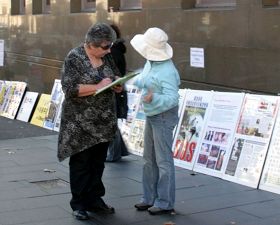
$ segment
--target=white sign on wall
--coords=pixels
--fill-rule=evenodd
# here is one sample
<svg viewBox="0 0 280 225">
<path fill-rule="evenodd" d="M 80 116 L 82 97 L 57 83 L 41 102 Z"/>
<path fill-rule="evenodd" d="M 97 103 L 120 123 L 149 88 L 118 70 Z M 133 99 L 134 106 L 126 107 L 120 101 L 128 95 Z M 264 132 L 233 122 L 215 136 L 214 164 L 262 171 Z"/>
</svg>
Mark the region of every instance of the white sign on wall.
<svg viewBox="0 0 280 225">
<path fill-rule="evenodd" d="M 204 49 L 202 48 L 190 48 L 190 65 L 191 67 L 204 68 Z"/>
<path fill-rule="evenodd" d="M 0 40 L 0 66 L 4 66 L 4 40 Z"/>
</svg>

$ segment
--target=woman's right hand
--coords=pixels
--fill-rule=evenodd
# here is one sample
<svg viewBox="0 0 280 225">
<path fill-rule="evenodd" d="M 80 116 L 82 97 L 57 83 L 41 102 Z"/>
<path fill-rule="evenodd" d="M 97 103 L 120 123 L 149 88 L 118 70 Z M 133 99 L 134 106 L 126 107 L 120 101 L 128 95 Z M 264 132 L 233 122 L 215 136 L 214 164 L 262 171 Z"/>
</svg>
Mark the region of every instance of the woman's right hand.
<svg viewBox="0 0 280 225">
<path fill-rule="evenodd" d="M 98 90 L 110 84 L 111 82 L 112 84 L 112 80 L 109 78 L 105 78 L 103 79 L 97 84 L 96 85 L 96 89 Z"/>
</svg>

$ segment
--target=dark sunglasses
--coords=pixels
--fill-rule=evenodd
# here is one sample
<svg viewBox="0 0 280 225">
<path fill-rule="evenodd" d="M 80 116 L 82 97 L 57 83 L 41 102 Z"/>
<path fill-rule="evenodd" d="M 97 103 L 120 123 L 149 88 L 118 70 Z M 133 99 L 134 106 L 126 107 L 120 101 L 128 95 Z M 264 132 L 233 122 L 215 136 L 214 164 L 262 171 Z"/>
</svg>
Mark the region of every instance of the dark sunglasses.
<svg viewBox="0 0 280 225">
<path fill-rule="evenodd" d="M 111 48 L 112 47 L 114 43 L 113 42 L 109 44 L 104 46 L 100 45 L 101 46 L 97 46 L 103 49 L 103 50 L 107 50 Z"/>
</svg>

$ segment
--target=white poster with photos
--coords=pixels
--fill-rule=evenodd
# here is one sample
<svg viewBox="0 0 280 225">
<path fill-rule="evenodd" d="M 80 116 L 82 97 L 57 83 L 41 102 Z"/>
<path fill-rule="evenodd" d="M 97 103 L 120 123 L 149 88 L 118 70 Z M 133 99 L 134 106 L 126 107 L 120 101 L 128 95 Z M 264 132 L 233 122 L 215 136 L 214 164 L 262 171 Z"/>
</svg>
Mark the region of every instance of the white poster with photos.
<svg viewBox="0 0 280 225">
<path fill-rule="evenodd" d="M 58 117 L 59 110 L 62 103 L 63 97 L 64 99 L 64 94 L 62 90 L 61 82 L 59 79 L 55 79 L 51 94 L 51 96 L 50 107 L 49 107 L 47 115 L 44 122 L 43 127 L 48 129 L 53 130 L 55 125 L 56 118 Z"/>
<path fill-rule="evenodd" d="M 267 156 L 262 174 L 260 183 L 259 188 L 260 189 L 280 194 L 280 116 L 279 107 L 278 109 L 278 114 L 276 122 L 274 128 L 271 140 L 269 147 Z"/>
<path fill-rule="evenodd" d="M 137 86 L 131 85 L 126 85 L 127 95 L 127 100 L 128 108 L 127 119 L 119 120 L 119 123 L 118 123 L 120 131 L 121 131 L 122 137 L 126 144 L 128 145 L 129 141 L 129 136 L 131 132 L 132 127 L 132 123 L 134 120 L 136 116 L 139 104 L 141 97 L 141 90 L 136 87 Z"/>
<path fill-rule="evenodd" d="M 54 125 L 53 130 L 59 132 L 60 128 L 61 120 L 61 118 L 62 104 L 64 100 L 65 96 L 63 93 L 62 97 L 59 107 L 58 111 L 55 118 L 55 122 Z"/>
<path fill-rule="evenodd" d="M 198 147 L 198 155 L 194 167 L 194 171 L 200 172 L 205 174 L 210 175 L 217 177 L 222 177 L 223 172 L 230 152 L 231 145 L 235 131 L 236 126 L 239 116 L 244 96 L 244 93 L 216 92 L 214 92 L 211 104 L 210 109 L 209 115 L 205 125 L 205 128 L 202 135 L 202 139 Z"/>
<path fill-rule="evenodd" d="M 179 120 L 178 127 L 175 136 L 173 144 L 173 153 L 175 165 L 184 168 L 189 169 L 193 169 L 194 164 L 198 151 L 197 147 L 200 141 L 206 119 L 208 115 L 209 110 L 209 106 L 211 102 L 213 92 L 209 91 L 205 91 L 187 90 L 185 100 L 183 104 L 182 110 L 182 114 Z"/>
<path fill-rule="evenodd" d="M 145 114 L 143 110 L 143 105 L 140 100 L 137 108 L 137 112 L 133 121 L 132 122 L 129 137 L 128 148 L 131 153 L 141 156 L 143 156 L 144 146 L 144 136 L 145 122 L 146 118 Z"/>
<path fill-rule="evenodd" d="M 223 179 L 244 185 L 254 188 L 257 188 L 260 178 L 272 132 L 276 118 L 279 102 L 279 97 L 275 96 L 256 95 L 246 94 L 235 136 L 233 144 L 232 144 L 230 156 L 228 161 Z"/>
</svg>

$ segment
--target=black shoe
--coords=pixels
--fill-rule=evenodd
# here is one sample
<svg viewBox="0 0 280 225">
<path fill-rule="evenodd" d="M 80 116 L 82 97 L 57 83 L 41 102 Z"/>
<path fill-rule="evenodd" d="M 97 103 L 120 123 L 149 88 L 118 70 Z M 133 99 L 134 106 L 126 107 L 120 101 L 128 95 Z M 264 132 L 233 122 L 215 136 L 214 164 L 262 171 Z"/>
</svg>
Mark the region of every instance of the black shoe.
<svg viewBox="0 0 280 225">
<path fill-rule="evenodd" d="M 136 210 L 142 211 L 146 210 L 151 207 L 153 206 L 145 203 L 139 203 L 134 205 L 135 207 L 136 208 L 138 209 Z"/>
<path fill-rule="evenodd" d="M 153 207 L 148 208 L 148 212 L 152 215 L 157 215 L 168 214 L 175 215 L 175 213 L 174 209 L 170 209 L 166 210 L 168 209 L 163 209 L 156 207 L 153 206 Z"/>
<path fill-rule="evenodd" d="M 73 212 L 73 216 L 78 220 L 88 220 L 89 218 L 88 213 L 86 211 L 82 210 L 76 210 L 74 211 Z"/>
<path fill-rule="evenodd" d="M 104 205 L 93 207 L 89 210 L 90 212 L 97 213 L 110 214 L 114 214 L 115 212 L 115 211 L 114 207 L 110 206 L 111 205 L 104 204 Z"/>
</svg>

